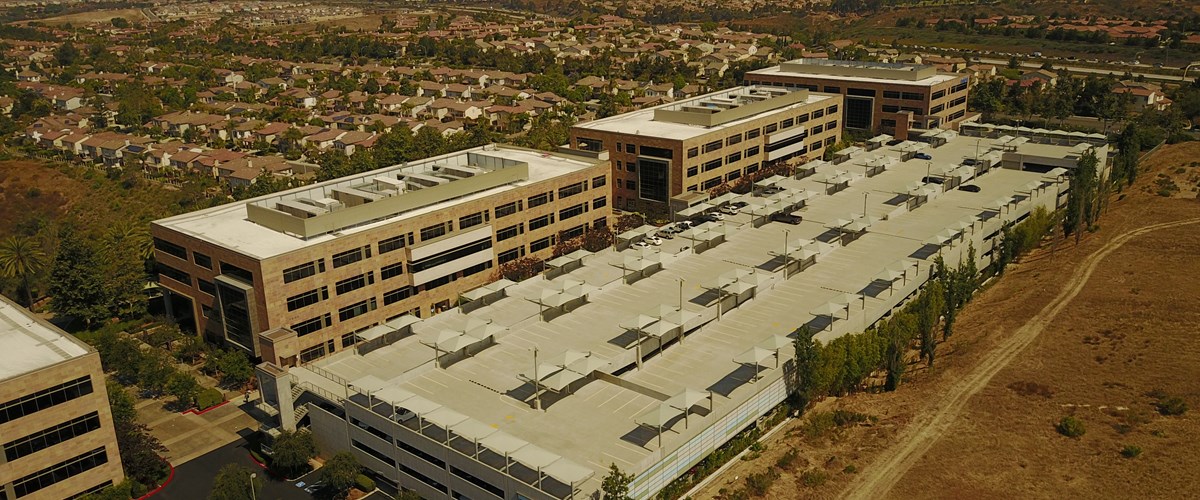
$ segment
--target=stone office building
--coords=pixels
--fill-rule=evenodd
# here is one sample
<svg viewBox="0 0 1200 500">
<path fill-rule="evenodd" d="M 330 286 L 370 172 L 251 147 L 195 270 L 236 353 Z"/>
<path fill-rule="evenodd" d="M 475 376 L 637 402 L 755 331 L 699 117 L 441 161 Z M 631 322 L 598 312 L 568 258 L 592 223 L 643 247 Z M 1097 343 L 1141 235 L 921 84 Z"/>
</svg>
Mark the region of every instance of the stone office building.
<svg viewBox="0 0 1200 500">
<path fill-rule="evenodd" d="M 0 365 L 0 448 L 0 500 L 77 498 L 123 481 L 123 473 L 99 355 L 95 350 L 0 296 L 0 347 L 7 355 Z"/>
<path fill-rule="evenodd" d="M 768 68 L 747 72 L 744 78 L 746 84 L 805 89 L 845 96 L 844 125 L 845 129 L 891 134 L 898 139 L 907 139 L 909 129 L 956 128 L 966 115 L 968 91 L 970 84 L 968 75 L 939 73 L 935 67 L 922 65 L 815 59 L 798 59 Z"/>
<path fill-rule="evenodd" d="M 391 167 L 156 221 L 152 225 L 160 283 L 167 292 L 171 312 L 182 324 L 192 324 L 209 338 L 238 347 L 253 357 L 285 366 L 310 361 L 357 344 L 360 331 L 406 314 L 424 318 L 455 305 L 461 293 L 492 281 L 497 266 L 526 256 L 549 257 L 557 241 L 609 223 L 610 207 L 609 163 L 605 155 L 575 151 L 549 153 L 499 145 L 490 145 Z"/>
<path fill-rule="evenodd" d="M 842 130 L 842 97 L 782 87 L 748 86 L 735 88 L 576 125 L 571 131 L 570 148 L 590 151 L 608 151 L 613 163 L 613 194 L 617 208 L 637 210 L 647 204 L 665 207 L 670 198 L 689 192 L 702 192 L 753 173 L 772 162 L 821 157 L 824 150 L 838 141 Z"/>
</svg>

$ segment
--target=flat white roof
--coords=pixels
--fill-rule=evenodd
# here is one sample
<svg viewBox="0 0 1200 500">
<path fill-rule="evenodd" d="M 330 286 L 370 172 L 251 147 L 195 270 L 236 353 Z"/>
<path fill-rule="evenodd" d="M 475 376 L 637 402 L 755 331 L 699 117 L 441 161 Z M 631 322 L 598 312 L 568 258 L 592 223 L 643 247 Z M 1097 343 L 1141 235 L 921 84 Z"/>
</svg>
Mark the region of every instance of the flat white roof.
<svg viewBox="0 0 1200 500">
<path fill-rule="evenodd" d="M 969 78 L 965 75 L 961 75 L 940 73 L 930 77 L 915 81 L 895 79 L 836 75 L 815 73 L 784 71 L 780 65 L 770 67 L 747 72 L 745 76 L 756 75 L 779 76 L 790 76 L 807 78 L 826 79 L 839 81 L 918 86 L 930 87 L 944 82 L 961 78 Z"/>
<path fill-rule="evenodd" d="M 0 348 L 4 353 L 4 361 L 0 363 L 0 380 L 4 380 L 45 368 L 87 354 L 89 350 L 69 335 L 46 323 L 33 318 L 27 310 L 16 305 L 4 298 L 0 298 Z"/>
<path fill-rule="evenodd" d="M 160 226 L 210 242 L 257 259 L 266 259 L 310 246 L 333 240 L 338 237 L 331 233 L 305 239 L 257 224 L 249 220 L 246 206 L 250 203 L 287 194 L 313 190 L 314 186 L 310 185 L 261 197 L 188 213 L 155 221 Z M 589 161 L 553 153 L 500 146 L 485 151 L 483 146 L 410 163 L 432 163 L 444 158 L 464 155 L 468 152 L 477 152 L 491 156 L 527 163 L 529 175 L 527 179 L 411 210 L 370 223 L 340 230 L 341 234 L 351 234 L 488 197 L 517 187 L 535 183 L 594 166 L 599 160 Z M 336 179 L 320 184 L 333 184 L 342 180 Z M 368 173 L 354 176 L 361 177 Z"/>
<path fill-rule="evenodd" d="M 806 101 L 799 102 L 710 127 L 657 120 L 654 119 L 655 110 L 678 107 L 681 102 L 674 102 L 584 123 L 577 124 L 576 128 L 584 130 L 594 130 L 613 133 L 622 133 L 674 140 L 684 140 L 721 130 L 738 126 L 762 117 L 800 108 L 810 104 L 826 101 L 840 101 L 840 95 L 810 93 Z M 729 93 L 729 89 L 690 99 L 688 101 L 698 100 Z"/>
</svg>

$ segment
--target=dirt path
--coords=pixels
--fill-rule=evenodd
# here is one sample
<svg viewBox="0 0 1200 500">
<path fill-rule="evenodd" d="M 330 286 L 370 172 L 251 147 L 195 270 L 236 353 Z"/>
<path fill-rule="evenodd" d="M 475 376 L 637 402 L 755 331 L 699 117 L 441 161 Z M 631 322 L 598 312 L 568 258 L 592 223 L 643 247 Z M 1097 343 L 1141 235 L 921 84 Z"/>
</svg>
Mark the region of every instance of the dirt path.
<svg viewBox="0 0 1200 500">
<path fill-rule="evenodd" d="M 877 498 L 889 491 L 905 474 L 941 437 L 955 420 L 972 397 L 986 386 L 992 378 L 1030 344 L 1047 325 L 1079 294 L 1101 261 L 1131 239 L 1149 232 L 1200 223 L 1200 217 L 1185 220 L 1155 224 L 1128 231 L 1114 238 L 1086 259 L 1056 297 L 1005 341 L 997 349 L 972 371 L 953 385 L 935 404 L 936 411 L 918 416 L 890 449 L 886 450 L 871 466 L 865 467 L 859 478 L 844 491 L 842 496 L 855 499 Z"/>
</svg>

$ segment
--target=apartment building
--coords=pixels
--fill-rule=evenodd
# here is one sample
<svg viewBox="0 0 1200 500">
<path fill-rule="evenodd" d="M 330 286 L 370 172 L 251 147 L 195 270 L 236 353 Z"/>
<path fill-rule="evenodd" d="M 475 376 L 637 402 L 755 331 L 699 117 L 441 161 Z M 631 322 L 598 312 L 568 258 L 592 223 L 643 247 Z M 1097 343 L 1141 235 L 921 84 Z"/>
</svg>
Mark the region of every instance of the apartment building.
<svg viewBox="0 0 1200 500">
<path fill-rule="evenodd" d="M 841 133 L 842 97 L 784 87 L 748 86 L 735 88 L 576 125 L 570 133 L 570 147 L 588 151 L 609 151 L 613 165 L 613 195 L 617 207 L 635 210 L 647 204 L 667 204 L 670 198 L 690 191 L 705 191 L 755 172 L 773 162 L 820 156 L 825 149 L 838 141 Z"/>
<path fill-rule="evenodd" d="M 167 292 L 170 312 L 183 324 L 191 324 L 211 340 L 227 343 L 257 357 L 283 365 L 307 362 L 357 344 L 360 332 L 406 314 L 424 318 L 457 304 L 460 293 L 492 281 L 497 266 L 529 255 L 548 259 L 557 241 L 606 224 L 610 215 L 609 163 L 605 154 L 574 151 L 550 153 L 500 145 L 488 145 L 156 221 L 151 227 L 159 267 L 159 282 Z"/>
<path fill-rule="evenodd" d="M 95 350 L 46 322 L 33 316 L 25 309 L 0 296 L 0 348 L 7 354 L 0 366 L 0 460 L 0 500 L 77 498 L 123 481 L 123 474 L 99 355 Z"/>
<path fill-rule="evenodd" d="M 805 89 L 845 96 L 845 129 L 892 134 L 898 139 L 907 139 L 909 129 L 955 128 L 965 116 L 970 78 L 961 74 L 939 73 L 935 67 L 924 65 L 817 59 L 798 59 L 775 66 L 747 72 L 744 78 L 747 85 L 762 85 Z"/>
</svg>

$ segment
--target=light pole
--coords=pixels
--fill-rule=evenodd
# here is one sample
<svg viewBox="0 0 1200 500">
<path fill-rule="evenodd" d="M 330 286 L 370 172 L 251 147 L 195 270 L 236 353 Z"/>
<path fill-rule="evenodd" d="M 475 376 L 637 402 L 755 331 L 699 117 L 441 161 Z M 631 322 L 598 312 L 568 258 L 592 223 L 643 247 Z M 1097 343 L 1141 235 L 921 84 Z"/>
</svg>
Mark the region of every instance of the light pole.
<svg viewBox="0 0 1200 500">
<path fill-rule="evenodd" d="M 784 228 L 783 232 L 785 236 L 785 240 L 783 256 L 783 275 L 785 280 L 788 279 L 789 250 L 789 238 L 790 234 L 788 230 Z"/>
<path fill-rule="evenodd" d="M 250 480 L 251 492 L 252 500 L 256 500 L 255 487 L 254 479 L 256 478 L 257 474 L 255 473 L 251 473 L 250 476 Z"/>
</svg>

